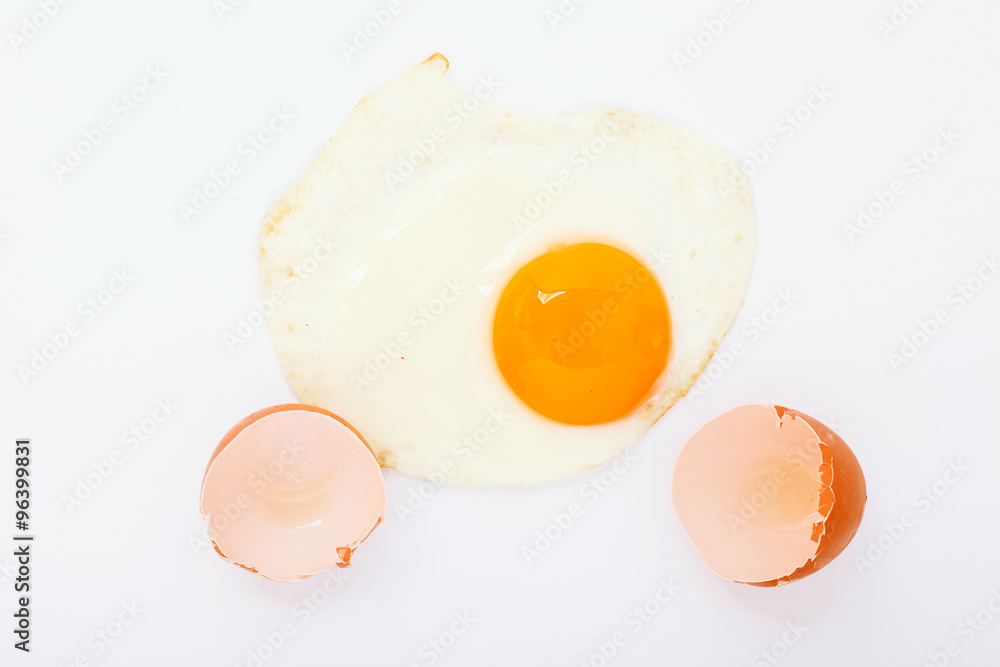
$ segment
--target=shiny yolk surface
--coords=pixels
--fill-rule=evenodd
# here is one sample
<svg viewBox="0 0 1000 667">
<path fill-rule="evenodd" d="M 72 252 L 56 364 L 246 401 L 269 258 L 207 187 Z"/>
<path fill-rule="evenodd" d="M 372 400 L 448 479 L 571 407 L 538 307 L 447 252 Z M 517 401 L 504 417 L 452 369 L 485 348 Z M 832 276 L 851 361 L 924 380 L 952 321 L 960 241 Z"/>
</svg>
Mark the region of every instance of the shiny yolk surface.
<svg viewBox="0 0 1000 667">
<path fill-rule="evenodd" d="M 607 244 L 587 243 L 558 248 L 529 262 L 514 275 L 502 293 L 494 319 L 493 336 L 494 351 L 500 369 L 509 386 L 532 409 L 556 421 L 578 425 L 602 423 L 622 418 L 640 406 L 667 365 L 670 343 L 670 317 L 664 294 L 653 275 L 636 258 Z"/>
</svg>

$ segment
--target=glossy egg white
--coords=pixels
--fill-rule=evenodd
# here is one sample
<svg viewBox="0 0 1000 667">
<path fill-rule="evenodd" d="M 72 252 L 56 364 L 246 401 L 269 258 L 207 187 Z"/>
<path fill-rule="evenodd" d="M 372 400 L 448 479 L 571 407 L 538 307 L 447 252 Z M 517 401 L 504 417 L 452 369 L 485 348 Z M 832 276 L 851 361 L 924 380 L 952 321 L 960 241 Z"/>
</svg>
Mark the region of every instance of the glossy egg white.
<svg viewBox="0 0 1000 667">
<path fill-rule="evenodd" d="M 305 173 L 268 211 L 261 234 L 259 263 L 263 298 L 275 306 L 267 318 L 271 339 L 298 398 L 342 415 L 363 434 L 383 465 L 446 483 L 525 485 L 562 478 L 599 465 L 630 445 L 692 386 L 736 317 L 749 280 L 755 245 L 755 219 L 751 192 L 735 159 L 722 148 L 667 120 L 626 111 L 592 108 L 558 117 L 507 111 L 458 88 L 447 80 L 448 61 L 438 53 L 359 103 Z M 526 263 L 553 248 L 584 241 L 613 245 L 643 260 L 667 295 L 673 336 L 670 361 L 647 400 L 632 415 L 602 425 L 572 426 L 555 422 L 529 409 L 508 387 L 497 366 L 492 347 L 492 323 L 497 301 L 509 278 Z"/>
</svg>

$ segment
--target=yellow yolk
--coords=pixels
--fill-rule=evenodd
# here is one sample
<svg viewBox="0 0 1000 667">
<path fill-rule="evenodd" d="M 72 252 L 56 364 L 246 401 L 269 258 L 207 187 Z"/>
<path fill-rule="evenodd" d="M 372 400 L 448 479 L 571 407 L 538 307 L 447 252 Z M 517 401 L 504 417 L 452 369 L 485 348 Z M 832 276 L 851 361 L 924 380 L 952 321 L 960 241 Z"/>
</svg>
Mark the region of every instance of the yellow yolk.
<svg viewBox="0 0 1000 667">
<path fill-rule="evenodd" d="M 494 351 L 501 372 L 513 391 L 532 409 L 558 422 L 581 425 L 609 422 L 625 416 L 640 406 L 666 367 L 670 344 L 670 319 L 665 297 L 655 278 L 641 262 L 625 252 L 603 244 L 585 243 L 556 249 L 529 262 L 514 275 L 502 293 L 494 319 L 493 336 Z"/>
</svg>

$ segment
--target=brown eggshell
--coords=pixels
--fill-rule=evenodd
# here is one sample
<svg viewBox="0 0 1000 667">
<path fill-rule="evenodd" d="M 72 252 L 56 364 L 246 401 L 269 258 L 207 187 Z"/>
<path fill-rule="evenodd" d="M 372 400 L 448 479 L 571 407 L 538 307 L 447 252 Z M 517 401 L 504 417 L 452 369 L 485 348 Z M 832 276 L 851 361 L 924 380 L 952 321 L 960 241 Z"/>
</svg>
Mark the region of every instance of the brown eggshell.
<svg viewBox="0 0 1000 667">
<path fill-rule="evenodd" d="M 867 496 L 864 477 L 858 460 L 843 440 L 821 422 L 798 411 L 771 405 L 746 405 L 733 409 L 707 423 L 687 441 L 678 458 L 673 477 L 672 498 L 678 518 L 702 559 L 717 575 L 736 582 L 765 587 L 787 584 L 819 570 L 843 551 L 859 529 Z"/>
</svg>

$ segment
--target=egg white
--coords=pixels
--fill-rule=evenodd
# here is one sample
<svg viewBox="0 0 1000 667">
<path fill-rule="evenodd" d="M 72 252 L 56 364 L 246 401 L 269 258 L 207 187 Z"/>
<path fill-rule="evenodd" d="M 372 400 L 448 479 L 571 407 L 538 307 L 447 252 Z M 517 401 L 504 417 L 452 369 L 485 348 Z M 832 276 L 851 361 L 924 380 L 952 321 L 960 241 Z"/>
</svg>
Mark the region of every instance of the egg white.
<svg viewBox="0 0 1000 667">
<path fill-rule="evenodd" d="M 267 319 L 271 338 L 291 384 L 302 401 L 339 413 L 365 436 L 383 465 L 445 483 L 525 485 L 566 477 L 601 464 L 631 444 L 693 385 L 732 323 L 743 301 L 756 242 L 752 196 L 737 162 L 725 150 L 664 119 L 618 110 L 592 108 L 560 117 L 508 112 L 457 88 L 447 80 L 448 61 L 438 54 L 408 71 L 358 104 L 303 176 L 268 211 L 260 238 L 260 269 L 263 297 L 274 306 Z M 644 260 L 667 295 L 672 327 L 672 349 L 667 368 L 644 404 L 630 416 L 602 425 L 572 426 L 546 419 L 521 402 L 501 376 L 491 346 L 495 305 L 509 278 L 527 262 L 553 248 L 579 242 L 605 242 Z"/>
</svg>

